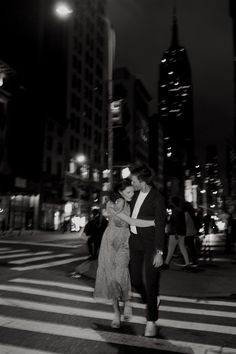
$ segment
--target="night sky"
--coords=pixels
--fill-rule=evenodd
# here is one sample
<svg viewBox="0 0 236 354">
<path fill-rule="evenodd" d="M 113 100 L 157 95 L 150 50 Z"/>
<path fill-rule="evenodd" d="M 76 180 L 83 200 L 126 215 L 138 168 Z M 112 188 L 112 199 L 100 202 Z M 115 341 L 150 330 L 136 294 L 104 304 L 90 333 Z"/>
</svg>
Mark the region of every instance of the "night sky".
<svg viewBox="0 0 236 354">
<path fill-rule="evenodd" d="M 196 149 L 200 160 L 204 155 L 205 145 L 209 143 L 216 143 L 223 154 L 223 145 L 226 139 L 232 139 L 234 106 L 233 101 L 233 53 L 232 20 L 229 14 L 229 5 L 228 0 L 177 0 L 177 15 L 179 31 L 179 42 L 187 51 L 192 71 L 192 78 L 194 93 L 194 112 Z M 108 0 L 108 9 L 110 18 L 116 33 L 116 57 L 115 66 L 126 66 L 135 75 L 142 80 L 145 86 L 153 98 L 150 113 L 155 112 L 157 105 L 157 87 L 159 72 L 159 64 L 164 50 L 170 47 L 174 0 Z"/>
</svg>

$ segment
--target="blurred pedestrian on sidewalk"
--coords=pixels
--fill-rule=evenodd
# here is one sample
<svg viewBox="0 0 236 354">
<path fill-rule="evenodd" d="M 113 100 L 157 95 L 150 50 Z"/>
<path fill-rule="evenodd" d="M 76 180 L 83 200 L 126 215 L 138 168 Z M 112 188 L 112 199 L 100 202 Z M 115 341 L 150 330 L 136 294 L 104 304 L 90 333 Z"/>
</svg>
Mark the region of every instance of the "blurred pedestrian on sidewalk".
<svg viewBox="0 0 236 354">
<path fill-rule="evenodd" d="M 205 236 L 209 234 L 210 232 L 211 219 L 211 215 L 208 213 L 206 214 L 205 214 L 203 218 L 204 228 L 204 234 Z"/>
<path fill-rule="evenodd" d="M 92 209 L 91 212 L 90 220 L 88 222 L 85 226 L 83 231 L 88 238 L 87 243 L 88 248 L 90 257 L 93 259 L 98 257 L 98 254 L 103 234 L 107 226 L 108 222 L 101 212 L 100 209 Z"/>
<path fill-rule="evenodd" d="M 97 259 L 100 246 L 103 234 L 107 226 L 108 222 L 99 209 L 92 209 L 91 211 L 90 218 L 86 225 L 79 230 L 78 238 L 81 238 L 84 234 L 87 238 L 86 242 L 88 247 L 89 255 L 88 261 L 77 266 L 76 266 L 74 271 L 70 272 L 70 276 L 74 278 L 79 278 L 82 274 L 96 271 L 97 263 L 91 261 Z"/>
<path fill-rule="evenodd" d="M 194 208 L 192 206 L 190 202 L 185 201 L 184 204 L 183 209 L 185 214 L 186 234 L 185 240 L 185 244 L 189 253 L 190 258 L 192 267 L 193 266 L 198 266 L 197 252 L 195 243 L 195 239 L 198 233 L 198 221 L 196 217 Z"/>
<path fill-rule="evenodd" d="M 232 243 L 232 246 L 233 250 L 232 250 L 234 254 L 234 258 L 231 262 L 236 264 L 236 210 L 234 210 L 230 215 L 228 222 L 229 236 Z"/>
<path fill-rule="evenodd" d="M 172 214 L 167 225 L 167 231 L 169 238 L 168 243 L 168 247 L 167 256 L 165 260 L 163 265 L 163 269 L 168 269 L 173 255 L 177 245 L 179 246 L 180 251 L 182 254 L 185 262 L 184 267 L 186 269 L 190 268 L 189 256 L 185 245 L 186 227 L 185 215 L 184 211 L 183 206 L 179 197 L 173 197 L 171 201 L 172 207 Z"/>
</svg>

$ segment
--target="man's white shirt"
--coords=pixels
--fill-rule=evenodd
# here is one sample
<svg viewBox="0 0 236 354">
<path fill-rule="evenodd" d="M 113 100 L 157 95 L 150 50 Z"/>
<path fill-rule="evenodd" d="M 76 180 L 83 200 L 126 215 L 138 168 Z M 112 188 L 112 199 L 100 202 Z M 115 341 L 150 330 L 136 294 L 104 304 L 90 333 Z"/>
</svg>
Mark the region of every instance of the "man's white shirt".
<svg viewBox="0 0 236 354">
<path fill-rule="evenodd" d="M 137 216 L 142 205 L 145 199 L 149 192 L 144 192 L 140 191 L 134 207 L 133 211 L 131 215 L 131 218 L 133 218 L 137 219 Z M 137 230 L 136 226 L 130 226 L 130 229 L 132 233 L 137 234 Z"/>
</svg>

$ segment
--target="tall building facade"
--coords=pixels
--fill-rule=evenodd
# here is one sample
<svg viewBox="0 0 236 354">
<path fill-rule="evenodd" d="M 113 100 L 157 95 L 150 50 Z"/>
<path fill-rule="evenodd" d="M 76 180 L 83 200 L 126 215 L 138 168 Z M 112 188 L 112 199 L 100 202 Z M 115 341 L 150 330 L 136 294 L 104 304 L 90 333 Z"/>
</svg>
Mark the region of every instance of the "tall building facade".
<svg viewBox="0 0 236 354">
<path fill-rule="evenodd" d="M 163 54 L 160 65 L 160 77 L 158 87 L 159 96 L 158 101 L 159 106 L 158 109 L 161 122 L 163 127 L 164 139 L 164 169 L 166 193 L 169 195 L 184 194 L 184 183 L 186 175 L 191 174 L 194 160 L 194 133 L 193 110 L 193 91 L 191 75 L 191 70 L 186 50 L 179 43 L 176 10 L 174 10 L 172 33 L 172 39 L 170 47 Z"/>
<path fill-rule="evenodd" d="M 56 2 L 52 0 L 43 1 L 39 0 L 22 2 L 18 0 L 14 0 L 10 2 L 0 2 L 0 25 L 1 59 L 17 71 L 27 93 L 26 105 L 28 120 L 24 120 L 15 110 L 14 114 L 15 124 L 21 126 L 22 137 L 23 141 L 21 145 L 15 131 L 17 157 L 12 162 L 12 167 L 19 165 L 14 173 L 18 178 L 32 179 L 38 184 L 35 193 L 40 195 L 39 207 L 41 211 L 40 224 L 45 228 L 55 228 L 61 217 L 77 216 L 86 213 L 93 202 L 98 203 L 98 192 L 101 186 L 101 172 L 106 167 L 107 159 L 106 135 L 107 129 L 107 105 L 108 25 L 106 18 L 106 0 L 73 0 L 69 2 L 72 12 L 69 17 L 63 19 L 56 16 L 55 8 Z M 26 190 L 22 187 L 22 195 L 28 194 Z M 78 159 L 78 155 L 83 156 L 83 163 Z M 12 189 L 8 188 L 7 194 L 11 195 Z M 20 168 L 23 160 L 26 168 Z M 22 223 L 21 228 L 26 227 Z"/>
<path fill-rule="evenodd" d="M 233 203 L 235 206 L 236 200 L 236 4 L 234 0 L 230 0 L 229 2 L 230 8 L 230 15 L 232 19 L 233 39 L 233 47 L 234 55 L 233 59 L 234 67 L 234 74 L 233 78 L 234 86 L 234 134 L 234 140 L 233 144 L 230 148 L 229 154 L 230 172 L 229 170 L 230 180 L 230 193 L 232 201 L 232 205 Z"/>
<path fill-rule="evenodd" d="M 206 158 L 204 168 L 204 190 L 203 190 L 206 195 L 206 206 L 207 212 L 211 211 L 214 214 L 218 212 L 223 206 L 223 185 L 220 176 L 219 166 L 218 159 L 218 154 L 216 145 L 207 145 L 206 150 Z"/>
<path fill-rule="evenodd" d="M 142 82 L 133 75 L 125 68 L 118 68 L 114 70 L 114 101 L 113 105 L 119 105 L 119 111 L 113 110 L 113 158 L 115 169 L 132 164 L 132 163 L 140 161 L 148 163 L 149 159 L 149 105 L 151 98 Z"/>
<path fill-rule="evenodd" d="M 160 191 L 164 192 L 164 139 L 162 123 L 160 119 L 160 116 L 156 113 L 150 117 L 149 124 L 149 164 L 151 168 L 155 171 L 156 178 L 156 182 L 157 186 Z"/>
</svg>

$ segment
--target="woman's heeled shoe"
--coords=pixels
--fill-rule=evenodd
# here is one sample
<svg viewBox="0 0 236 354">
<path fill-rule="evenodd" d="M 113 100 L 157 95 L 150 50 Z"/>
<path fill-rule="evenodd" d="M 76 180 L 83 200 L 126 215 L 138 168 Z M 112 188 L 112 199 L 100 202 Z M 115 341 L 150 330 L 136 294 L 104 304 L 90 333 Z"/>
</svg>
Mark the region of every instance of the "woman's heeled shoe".
<svg viewBox="0 0 236 354">
<path fill-rule="evenodd" d="M 132 306 L 130 304 L 126 304 L 124 307 L 124 311 L 123 315 L 124 317 L 124 321 L 130 321 L 130 320 L 132 317 Z"/>
</svg>

